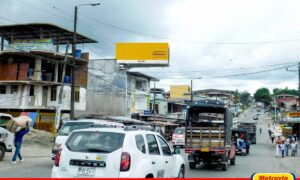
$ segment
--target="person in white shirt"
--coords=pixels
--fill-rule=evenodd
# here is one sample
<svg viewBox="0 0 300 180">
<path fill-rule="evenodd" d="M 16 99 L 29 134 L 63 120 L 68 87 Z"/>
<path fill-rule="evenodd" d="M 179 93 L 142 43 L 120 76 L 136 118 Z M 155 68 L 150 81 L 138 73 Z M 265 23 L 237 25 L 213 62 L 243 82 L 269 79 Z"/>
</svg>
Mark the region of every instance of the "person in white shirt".
<svg viewBox="0 0 300 180">
<path fill-rule="evenodd" d="M 293 140 L 292 139 L 291 150 L 292 148 L 291 156 L 294 156 L 292 157 L 296 156 L 297 145 L 295 141 Z"/>
</svg>

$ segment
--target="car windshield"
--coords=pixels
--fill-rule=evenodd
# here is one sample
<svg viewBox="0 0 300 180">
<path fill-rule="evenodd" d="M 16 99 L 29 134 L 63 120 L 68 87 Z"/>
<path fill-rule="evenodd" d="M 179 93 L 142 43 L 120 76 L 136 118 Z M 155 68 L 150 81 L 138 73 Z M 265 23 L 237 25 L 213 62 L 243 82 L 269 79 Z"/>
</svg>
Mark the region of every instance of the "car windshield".
<svg viewBox="0 0 300 180">
<path fill-rule="evenodd" d="M 174 134 L 185 134 L 185 129 L 183 128 L 177 128 L 176 130 L 175 128 Z"/>
<path fill-rule="evenodd" d="M 59 136 L 68 136 L 72 131 L 85 128 L 88 126 L 90 126 L 94 124 L 91 122 L 69 122 L 68 124 L 68 122 L 64 124 L 58 133 Z"/>
<path fill-rule="evenodd" d="M 74 132 L 70 137 L 66 143 L 67 148 L 71 151 L 80 152 L 110 153 L 122 147 L 123 145 L 124 137 L 125 135 L 121 133 L 107 132 Z"/>
</svg>

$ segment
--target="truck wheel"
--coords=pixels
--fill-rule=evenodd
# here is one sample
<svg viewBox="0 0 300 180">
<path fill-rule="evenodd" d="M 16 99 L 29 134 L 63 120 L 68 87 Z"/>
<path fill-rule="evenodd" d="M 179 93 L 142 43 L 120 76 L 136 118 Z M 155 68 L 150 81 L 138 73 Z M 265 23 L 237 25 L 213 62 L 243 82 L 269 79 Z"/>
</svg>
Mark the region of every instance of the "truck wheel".
<svg viewBox="0 0 300 180">
<path fill-rule="evenodd" d="M 235 165 L 236 161 L 236 157 L 235 157 L 231 159 L 230 160 L 230 165 Z"/>
<path fill-rule="evenodd" d="M 189 168 L 191 169 L 195 169 L 196 167 L 196 163 L 194 162 L 189 162 Z"/>
<path fill-rule="evenodd" d="M 2 161 L 4 159 L 5 155 L 5 148 L 2 146 L 0 146 L 0 161 Z"/>
<path fill-rule="evenodd" d="M 222 164 L 222 171 L 227 171 L 228 164 L 227 163 L 223 163 L 225 164 Z"/>
</svg>

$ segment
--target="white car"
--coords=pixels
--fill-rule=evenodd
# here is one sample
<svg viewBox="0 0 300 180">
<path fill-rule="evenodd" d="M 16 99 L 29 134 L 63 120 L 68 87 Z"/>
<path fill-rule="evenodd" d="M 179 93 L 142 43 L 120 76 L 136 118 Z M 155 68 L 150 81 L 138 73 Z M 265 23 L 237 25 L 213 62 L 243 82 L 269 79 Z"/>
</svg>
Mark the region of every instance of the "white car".
<svg viewBox="0 0 300 180">
<path fill-rule="evenodd" d="M 65 143 L 70 133 L 75 130 L 87 128 L 95 126 L 111 127 L 122 128 L 124 127 L 124 124 L 120 123 L 97 119 L 78 119 L 80 120 L 76 120 L 68 121 L 65 123 L 63 125 L 60 129 L 56 136 L 52 151 L 52 160 L 55 160 L 55 156 L 61 145 Z"/>
<path fill-rule="evenodd" d="M 67 141 L 57 153 L 51 177 L 55 178 L 62 177 L 68 177 L 75 178 L 80 177 L 115 178 L 132 178 L 136 177 L 141 178 L 184 177 L 185 171 L 185 167 L 184 160 L 180 154 L 179 148 L 172 152 L 170 147 L 166 140 L 158 133 L 151 131 L 133 129 L 101 128 L 94 128 L 92 129 L 85 129 L 74 131 L 72 132 Z"/>
</svg>

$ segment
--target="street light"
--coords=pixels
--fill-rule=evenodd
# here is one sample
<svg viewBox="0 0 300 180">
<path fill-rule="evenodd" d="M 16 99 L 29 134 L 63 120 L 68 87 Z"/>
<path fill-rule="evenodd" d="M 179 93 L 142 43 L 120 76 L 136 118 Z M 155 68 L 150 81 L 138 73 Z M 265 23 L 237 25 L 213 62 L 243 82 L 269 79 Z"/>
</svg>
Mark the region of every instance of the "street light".
<svg viewBox="0 0 300 180">
<path fill-rule="evenodd" d="M 71 96 L 71 116 L 70 114 L 71 119 L 74 119 L 74 109 L 75 91 L 75 59 L 76 43 L 76 39 L 77 21 L 77 15 L 78 7 L 83 6 L 97 6 L 101 4 L 99 3 L 90 3 L 88 4 L 80 4 L 76 6 L 75 5 L 74 20 L 74 28 L 73 35 L 72 52 L 73 58 L 72 62 L 71 71 L 72 79 Z"/>
<path fill-rule="evenodd" d="M 191 79 L 191 102 L 193 102 L 193 79 Z M 202 79 L 202 77 L 195 77 L 197 78 L 193 78 L 196 79 Z"/>
</svg>

